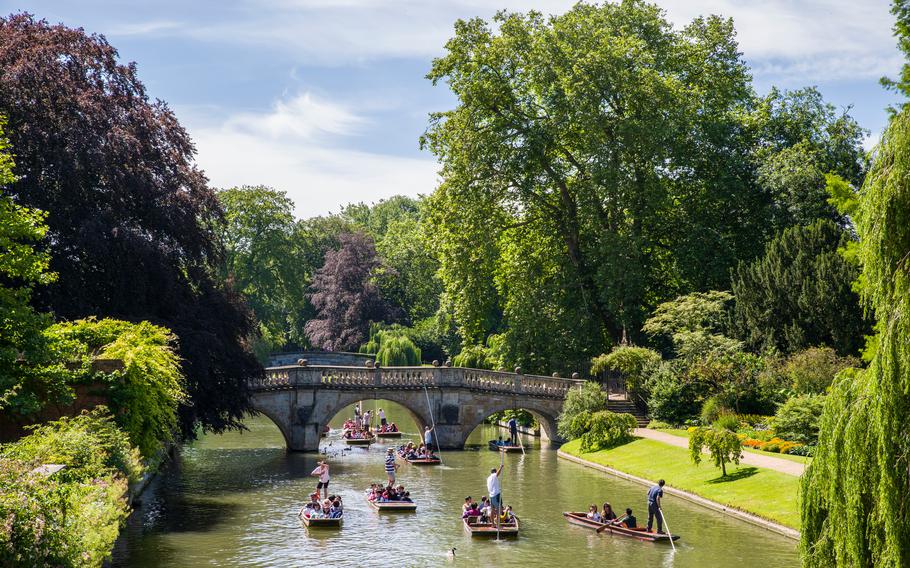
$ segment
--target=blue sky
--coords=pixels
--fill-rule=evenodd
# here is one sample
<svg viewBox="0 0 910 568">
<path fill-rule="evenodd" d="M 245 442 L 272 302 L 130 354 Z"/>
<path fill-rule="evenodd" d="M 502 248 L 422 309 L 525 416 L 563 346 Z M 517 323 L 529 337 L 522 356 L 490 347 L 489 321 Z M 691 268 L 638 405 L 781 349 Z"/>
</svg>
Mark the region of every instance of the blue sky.
<svg viewBox="0 0 910 568">
<path fill-rule="evenodd" d="M 559 13 L 571 7 L 572 1 L 462 0 L 180 0 L 133 1 L 119 0 L 0 0 L 3 13 L 26 10 L 48 20 L 104 34 L 125 60 L 136 61 L 150 95 L 167 101 L 197 143 L 198 161 L 216 188 L 244 184 L 265 184 L 287 191 L 297 204 L 297 215 L 305 217 L 336 211 L 346 202 L 371 202 L 400 193 L 411 195 L 431 192 L 437 183 L 435 160 L 417 147 L 429 112 L 453 107 L 454 99 L 444 86 L 434 87 L 424 78 L 433 57 L 439 55 L 456 19 L 477 16 L 488 18 L 498 9 Z M 763 94 L 772 84 L 787 89 L 816 84 L 830 102 L 840 107 L 852 106 L 852 114 L 871 133 L 866 145 L 872 146 L 886 123 L 885 107 L 896 99 L 877 84 L 880 75 L 896 75 L 902 61 L 891 33 L 892 20 L 887 0 L 658 0 L 672 22 L 681 26 L 700 14 L 718 14 L 734 18 L 742 53 L 753 69 L 755 88 Z"/>
</svg>

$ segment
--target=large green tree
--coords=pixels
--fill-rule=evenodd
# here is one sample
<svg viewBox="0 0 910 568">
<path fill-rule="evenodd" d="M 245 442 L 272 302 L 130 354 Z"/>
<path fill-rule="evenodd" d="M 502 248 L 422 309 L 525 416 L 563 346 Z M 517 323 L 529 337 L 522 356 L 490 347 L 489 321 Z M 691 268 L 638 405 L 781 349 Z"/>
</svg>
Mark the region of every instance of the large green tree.
<svg viewBox="0 0 910 568">
<path fill-rule="evenodd" d="M 814 346 L 828 345 L 843 355 L 856 354 L 871 330 L 852 285 L 860 270 L 840 254 L 838 250 L 852 241 L 852 235 L 831 221 L 820 220 L 808 226 L 799 226 L 786 229 L 766 246 L 764 256 L 751 262 L 740 263 L 734 273 L 732 287 L 735 297 L 736 324 L 741 337 L 754 349 L 772 347 L 788 353 Z"/>
<path fill-rule="evenodd" d="M 910 565 L 910 385 L 910 253 L 910 133 L 910 110 L 905 108 L 895 115 L 876 149 L 872 165 L 859 196 L 859 207 L 855 216 L 862 273 L 861 285 L 864 302 L 875 313 L 878 331 L 868 370 L 847 374 L 834 385 L 825 403 L 816 455 L 802 481 L 802 546 L 804 567 L 844 566 L 898 568 Z"/>
</svg>

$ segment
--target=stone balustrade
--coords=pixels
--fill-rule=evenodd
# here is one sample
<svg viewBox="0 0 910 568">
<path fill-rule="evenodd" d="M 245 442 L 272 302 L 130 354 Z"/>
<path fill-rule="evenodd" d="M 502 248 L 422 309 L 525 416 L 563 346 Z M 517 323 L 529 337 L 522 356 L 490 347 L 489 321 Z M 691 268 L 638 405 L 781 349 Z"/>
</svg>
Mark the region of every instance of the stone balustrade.
<svg viewBox="0 0 910 568">
<path fill-rule="evenodd" d="M 262 376 L 250 381 L 249 385 L 254 391 L 308 387 L 319 387 L 331 389 L 361 389 L 368 388 L 391 389 L 457 388 L 476 391 L 563 399 L 571 388 L 580 386 L 584 381 L 574 379 L 529 375 L 478 369 L 450 367 L 386 367 L 378 368 L 334 366 L 315 366 L 284 366 L 267 368 Z"/>
</svg>

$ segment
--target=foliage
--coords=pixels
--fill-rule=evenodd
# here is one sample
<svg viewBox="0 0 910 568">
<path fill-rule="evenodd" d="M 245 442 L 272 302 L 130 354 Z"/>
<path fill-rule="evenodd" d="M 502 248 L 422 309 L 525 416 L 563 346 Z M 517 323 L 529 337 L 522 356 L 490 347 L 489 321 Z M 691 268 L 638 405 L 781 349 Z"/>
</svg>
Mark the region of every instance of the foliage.
<svg viewBox="0 0 910 568">
<path fill-rule="evenodd" d="M 894 34 L 898 41 L 898 47 L 903 53 L 906 59 L 910 60 L 910 3 L 906 0 L 891 0 L 891 12 L 895 17 L 895 23 L 893 27 Z M 884 77 L 880 78 L 880 82 L 885 88 L 906 96 L 910 96 L 910 64 L 906 60 L 902 65 L 899 77 L 895 79 Z M 893 114 L 906 107 L 906 102 L 898 106 L 888 108 Z"/>
<path fill-rule="evenodd" d="M 41 425 L 15 443 L 0 446 L 0 515 L 5 521 L 5 530 L 0 531 L 0 564 L 12 566 L 100 567 L 109 554 L 128 513 L 126 498 L 127 480 L 136 480 L 141 473 L 138 451 L 130 446 L 127 435 L 118 429 L 112 417 L 102 406 L 89 413 Z M 66 468 L 50 477 L 34 470 L 39 465 L 48 463 L 64 464 Z"/>
<path fill-rule="evenodd" d="M 645 395 L 645 382 L 652 371 L 661 361 L 660 353 L 647 348 L 622 345 L 613 348 L 610 353 L 597 356 L 591 362 L 591 375 L 597 375 L 608 371 L 621 374 L 625 381 L 627 392 L 641 396 Z"/>
<path fill-rule="evenodd" d="M 577 432 L 583 432 L 580 437 L 581 441 L 581 452 L 593 452 L 618 446 L 633 439 L 632 432 L 637 426 L 637 421 L 633 415 L 625 413 L 614 413 L 610 411 L 605 410 L 592 413 L 585 413 L 574 416 L 572 420 L 573 424 L 572 429 Z"/>
<path fill-rule="evenodd" d="M 703 449 L 707 449 L 716 467 L 722 468 L 722 477 L 727 476 L 726 467 L 728 463 L 739 464 L 742 456 L 742 448 L 740 439 L 735 432 L 723 427 L 698 427 L 689 429 L 689 441 L 690 457 L 696 465 L 701 462 Z"/>
<path fill-rule="evenodd" d="M 863 272 L 862 297 L 877 319 L 877 346 L 866 371 L 844 371 L 829 391 L 819 426 L 819 441 L 814 460 L 801 481 L 803 566 L 816 567 L 837 565 L 897 567 L 910 565 L 910 497 L 905 489 L 910 485 L 910 343 L 910 268 L 910 184 L 910 112 L 905 107 L 892 119 L 875 152 L 872 166 L 859 195 L 860 202 L 855 221 L 860 244 L 858 250 Z"/>
<path fill-rule="evenodd" d="M 378 324 L 372 324 L 369 341 L 361 346 L 359 350 L 362 353 L 370 353 L 375 354 L 377 363 L 383 366 L 416 366 L 421 364 L 421 352 L 401 328 L 394 327 L 387 329 L 382 329 Z"/>
<path fill-rule="evenodd" d="M 262 371 L 247 346 L 255 330 L 250 314 L 238 296 L 214 277 L 222 251 L 216 237 L 222 210 L 193 159 L 194 147 L 188 135 L 164 101 L 150 101 L 133 64 L 120 64 L 116 51 L 103 37 L 37 20 L 26 13 L 0 18 L 0 108 L 8 113 L 10 140 L 16 151 L 17 179 L 4 187 L 22 206 L 47 211 L 48 239 L 43 243 L 51 257 L 50 268 L 60 278 L 34 295 L 33 303 L 39 310 L 50 309 L 60 318 L 77 319 L 93 315 L 152 321 L 165 325 L 177 335 L 189 399 L 180 412 L 184 435 L 193 436 L 197 425 L 216 430 L 238 425 L 248 408 L 247 380 Z"/>
<path fill-rule="evenodd" d="M 665 362 L 656 368 L 648 380 L 647 387 L 649 393 L 648 402 L 649 415 L 658 420 L 673 424 L 682 424 L 698 414 L 702 403 L 702 396 L 698 385 L 694 382 L 686 380 L 680 373 L 680 364 L 672 362 Z"/>
<path fill-rule="evenodd" d="M 851 241 L 851 235 L 830 221 L 819 221 L 811 225 L 786 229 L 766 246 L 764 256 L 752 262 L 738 264 L 732 284 L 736 300 L 736 317 L 739 334 L 749 346 L 756 348 L 773 347 L 787 354 L 812 346 L 829 345 L 841 355 L 856 354 L 863 342 L 863 336 L 870 331 L 862 312 L 857 294 L 852 290 L 852 282 L 857 278 L 858 268 L 839 254 L 838 250 Z"/>
<path fill-rule="evenodd" d="M 854 357 L 840 357 L 830 347 L 821 347 L 819 348 L 811 348 L 792 354 L 785 362 L 782 371 L 792 386 L 794 392 L 802 395 L 823 394 L 831 384 L 837 374 L 845 369 L 860 366 L 860 361 Z"/>
<path fill-rule="evenodd" d="M 463 348 L 452 360 L 454 367 L 460 367 L 491 370 L 499 368 L 499 366 L 490 352 L 489 348 L 482 345 L 470 345 Z"/>
<path fill-rule="evenodd" d="M 607 397 L 599 384 L 592 381 L 586 381 L 581 387 L 571 389 L 566 396 L 562 411 L 558 419 L 558 434 L 562 437 L 570 440 L 580 437 L 585 431 L 588 418 L 595 413 L 606 410 L 607 404 Z"/>
<path fill-rule="evenodd" d="M 266 342 L 265 351 L 273 351 L 282 347 L 289 337 L 302 337 L 302 329 L 291 329 L 295 314 L 304 308 L 306 274 L 302 271 L 304 267 L 294 255 L 294 230 L 293 204 L 285 192 L 262 186 L 243 186 L 219 191 L 217 197 L 225 211 L 221 237 L 224 248 L 224 258 L 221 278 L 233 283 L 234 288 L 243 295 L 262 326 L 261 337 Z"/>
<path fill-rule="evenodd" d="M 325 263 L 317 272 L 313 280 L 310 300 L 318 313 L 317 317 L 308 321 L 304 327 L 310 341 L 314 346 L 331 351 L 356 350 L 367 338 L 370 323 L 388 320 L 388 308 L 373 281 L 374 274 L 381 266 L 371 239 L 362 233 L 346 233 L 339 236 L 340 248 L 325 254 Z"/>
<path fill-rule="evenodd" d="M 700 423 L 703 425 L 708 425 L 712 424 L 722 416 L 730 413 L 729 409 L 724 407 L 717 396 L 713 396 L 706 399 L 702 405 L 700 413 Z"/>
<path fill-rule="evenodd" d="M 791 440 L 805 444 L 816 445 L 818 441 L 818 427 L 825 405 L 825 395 L 805 395 L 793 397 L 778 408 L 773 420 L 772 425 L 775 434 L 786 440 Z"/>
<path fill-rule="evenodd" d="M 666 343 L 667 338 L 672 340 L 673 349 L 678 356 L 687 359 L 692 359 L 710 354 L 732 353 L 741 350 L 741 343 L 726 336 L 730 323 L 729 305 L 734 297 L 727 292 L 717 291 L 710 291 L 704 293 L 694 292 L 660 304 L 643 326 L 642 330 L 653 338 Z"/>
<path fill-rule="evenodd" d="M 180 363 L 172 347 L 176 338 L 165 328 L 145 322 L 135 324 L 119 320 L 91 318 L 52 326 L 45 332 L 57 350 L 57 357 L 70 364 L 79 363 L 78 368 L 73 369 L 70 382 L 101 382 L 105 384 L 104 393 L 120 427 L 128 433 L 131 442 L 147 457 L 154 455 L 163 442 L 172 440 L 177 430 L 177 407 L 185 398 Z M 123 361 L 124 369 L 110 373 L 92 372 L 91 363 L 94 358 L 115 359 Z"/>
<path fill-rule="evenodd" d="M 721 428 L 735 433 L 740 428 L 741 424 L 735 414 L 729 413 L 721 413 L 712 424 L 713 428 L 720 430 Z"/>
<path fill-rule="evenodd" d="M 114 474 L 119 475 L 132 482 L 138 480 L 142 473 L 138 452 L 130 443 L 128 435 L 118 428 L 113 415 L 102 405 L 88 412 L 31 427 L 30 434 L 13 443 L 0 446 L 0 454 L 3 458 L 42 464 L 61 464 L 67 467 L 55 476 L 67 482 L 82 483 Z"/>
</svg>

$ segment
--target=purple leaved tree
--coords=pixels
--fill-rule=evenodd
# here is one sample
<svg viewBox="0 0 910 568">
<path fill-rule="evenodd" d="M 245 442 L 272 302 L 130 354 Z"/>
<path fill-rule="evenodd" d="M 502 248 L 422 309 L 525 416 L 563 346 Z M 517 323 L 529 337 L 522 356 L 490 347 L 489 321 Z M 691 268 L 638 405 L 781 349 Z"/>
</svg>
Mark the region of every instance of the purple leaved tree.
<svg viewBox="0 0 910 568">
<path fill-rule="evenodd" d="M 316 272 L 311 287 L 310 300 L 319 315 L 305 324 L 305 333 L 313 346 L 330 351 L 356 350 L 367 338 L 370 322 L 388 320 L 389 308 L 372 280 L 375 272 L 382 267 L 371 238 L 361 233 L 346 233 L 339 236 L 340 245 L 338 250 L 326 252 L 324 265 Z"/>
</svg>

